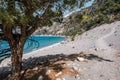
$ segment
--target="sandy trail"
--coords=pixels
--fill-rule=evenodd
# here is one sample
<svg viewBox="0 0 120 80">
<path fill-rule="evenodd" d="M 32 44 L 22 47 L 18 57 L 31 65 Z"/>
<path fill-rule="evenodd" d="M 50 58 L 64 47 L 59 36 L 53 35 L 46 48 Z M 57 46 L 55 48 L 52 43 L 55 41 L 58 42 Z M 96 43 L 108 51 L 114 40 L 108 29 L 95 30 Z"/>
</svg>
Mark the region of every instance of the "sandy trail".
<svg viewBox="0 0 120 80">
<path fill-rule="evenodd" d="M 102 50 L 103 49 L 112 51 L 116 51 L 115 50 L 107 45 L 104 39 L 112 35 L 112 33 L 113 35 L 115 31 L 115 27 L 112 27 L 111 30 L 111 32 L 98 39 L 96 42 L 96 46 L 97 48 Z"/>
<path fill-rule="evenodd" d="M 115 55 L 117 52 L 116 50 L 112 48 L 108 45 L 106 43 L 105 39 L 112 35 L 113 35 L 116 30 L 115 31 L 115 27 L 111 27 L 111 31 L 105 35 L 101 37 L 95 41 L 95 46 L 97 49 L 97 53 L 95 53 L 99 56 L 104 57 L 104 58 L 112 61 L 112 62 L 107 61 L 109 62 L 104 61 L 100 63 L 101 62 L 95 62 L 97 61 L 93 62 L 95 63 L 91 62 L 88 64 L 87 64 L 86 68 L 88 65 L 92 65 L 87 68 L 86 69 L 87 73 L 84 73 L 82 77 L 81 79 L 80 77 L 80 80 L 84 80 L 88 79 L 93 80 L 120 80 L 119 73 L 120 75 L 119 67 L 120 67 L 118 63 L 117 65 L 118 61 L 118 60 L 115 56 Z M 88 69 L 89 68 L 91 69 Z"/>
</svg>

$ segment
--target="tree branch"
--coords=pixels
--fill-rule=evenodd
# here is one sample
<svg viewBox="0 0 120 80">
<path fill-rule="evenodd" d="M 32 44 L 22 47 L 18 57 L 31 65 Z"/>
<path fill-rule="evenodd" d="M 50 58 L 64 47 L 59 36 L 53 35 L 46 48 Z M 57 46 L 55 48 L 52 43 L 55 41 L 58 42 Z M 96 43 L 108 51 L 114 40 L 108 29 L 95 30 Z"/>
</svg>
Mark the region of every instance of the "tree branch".
<svg viewBox="0 0 120 80">
<path fill-rule="evenodd" d="M 12 34 L 12 26 L 9 25 L 11 24 L 4 24 L 3 27 L 3 32 L 5 36 L 5 37 L 9 43 L 11 47 L 13 44 L 14 46 L 15 41 Z"/>
<path fill-rule="evenodd" d="M 41 17 L 41 19 L 40 17 L 38 21 L 37 19 L 37 25 L 34 25 L 31 29 L 27 31 L 27 35 L 31 35 L 34 31 L 40 27 L 41 29 L 42 27 L 42 25 L 40 23 L 47 17 L 49 9 L 51 9 L 53 6 L 54 5 L 50 3 L 46 9 Z"/>
</svg>

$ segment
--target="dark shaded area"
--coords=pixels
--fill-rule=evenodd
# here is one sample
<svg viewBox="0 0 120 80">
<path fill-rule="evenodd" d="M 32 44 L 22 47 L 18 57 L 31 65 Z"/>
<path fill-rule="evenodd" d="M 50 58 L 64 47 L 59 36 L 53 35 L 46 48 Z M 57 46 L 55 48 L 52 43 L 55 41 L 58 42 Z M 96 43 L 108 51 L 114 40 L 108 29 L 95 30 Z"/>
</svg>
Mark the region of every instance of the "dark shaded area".
<svg viewBox="0 0 120 80">
<path fill-rule="evenodd" d="M 63 54 L 51 55 L 44 56 L 32 58 L 31 57 L 25 60 L 23 60 L 23 64 L 24 66 L 22 67 L 27 68 L 32 68 L 39 65 L 42 67 L 45 67 L 51 65 L 56 62 L 58 61 L 62 61 L 60 60 L 65 61 L 69 61 L 67 60 L 74 61 L 76 59 L 78 58 L 76 57 L 83 57 L 88 60 L 96 60 L 102 62 L 102 61 L 113 62 L 112 60 L 106 59 L 103 58 L 93 54 L 87 54 L 81 53 L 79 54 L 73 54 L 67 55 Z"/>
<path fill-rule="evenodd" d="M 89 60 L 96 60 L 102 62 L 103 61 L 114 62 L 114 61 L 107 59 L 105 59 L 96 55 L 92 54 L 88 54 L 90 55 L 85 57 L 86 58 Z"/>
<path fill-rule="evenodd" d="M 21 79 L 24 80 L 36 80 L 38 77 L 39 76 L 45 72 L 45 70 L 49 67 L 51 67 L 57 72 L 61 71 L 63 68 L 61 65 L 65 64 L 65 61 L 73 61 L 77 59 L 77 57 L 82 57 L 88 60 L 96 60 L 100 62 L 105 61 L 110 62 L 114 62 L 114 61 L 107 59 L 105 59 L 96 55 L 92 54 L 85 54 L 82 52 L 79 54 L 72 54 L 68 55 L 62 54 L 51 55 L 43 56 L 32 58 L 31 57 L 27 59 L 24 59 L 23 62 L 23 70 L 27 71 L 29 68 L 31 71 L 30 73 L 29 71 L 29 74 L 33 74 L 35 72 L 32 72 L 32 69 L 36 67 L 38 67 L 42 69 L 42 73 L 40 72 L 39 72 L 32 77 L 30 78 L 32 79 Z M 4 74 L 4 72 L 0 72 L 0 79 L 6 78 L 8 74 L 12 73 L 9 71 L 7 73 L 7 70 Z M 60 61 L 64 61 L 60 63 L 55 63 Z M 6 67 L 2 68 L 5 69 L 5 68 Z M 2 69 L 1 67 L 0 70 Z M 47 77 L 46 78 L 49 80 Z M 44 80 L 46 80 L 45 78 Z"/>
</svg>

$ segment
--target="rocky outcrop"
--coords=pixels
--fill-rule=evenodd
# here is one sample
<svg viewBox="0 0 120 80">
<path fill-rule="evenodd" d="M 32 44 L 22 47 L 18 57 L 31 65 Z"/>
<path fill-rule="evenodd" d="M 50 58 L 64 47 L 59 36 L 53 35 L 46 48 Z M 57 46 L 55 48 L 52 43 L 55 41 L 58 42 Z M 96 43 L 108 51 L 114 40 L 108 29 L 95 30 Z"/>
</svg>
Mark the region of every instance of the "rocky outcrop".
<svg viewBox="0 0 120 80">
<path fill-rule="evenodd" d="M 33 34 L 38 35 L 42 35 L 40 34 L 45 35 L 51 35 L 49 34 L 54 35 L 66 35 L 66 32 L 69 32 L 68 35 L 72 29 L 73 30 L 75 31 L 75 30 L 77 26 L 79 30 L 80 29 L 79 31 L 85 31 L 90 29 L 91 28 L 89 27 L 94 25 L 93 23 L 92 25 L 90 24 L 85 25 L 87 26 L 83 25 L 87 23 L 92 23 L 90 21 L 86 22 L 85 21 L 81 23 L 82 22 L 77 22 L 76 20 L 76 16 L 80 14 L 84 15 L 88 14 L 86 15 L 93 14 L 94 11 L 95 13 L 96 9 L 98 9 L 100 6 L 101 5 L 107 0 L 95 0 L 92 6 L 85 8 L 80 11 L 75 12 L 70 15 L 69 16 L 64 18 L 62 22 L 63 23 L 60 23 L 54 22 L 52 26 L 48 27 L 48 26 L 41 28 L 43 29 L 38 30 Z M 93 21 L 95 17 L 96 16 L 98 15 L 93 15 L 92 19 L 93 17 Z M 83 28 L 83 26 L 87 27 L 88 28 Z M 100 22 L 96 22 L 95 24 L 98 23 Z M 98 19 L 94 20 L 97 21 L 97 20 Z M 91 25 L 89 26 L 87 25 Z M 74 34 L 74 32 L 72 33 Z"/>
</svg>

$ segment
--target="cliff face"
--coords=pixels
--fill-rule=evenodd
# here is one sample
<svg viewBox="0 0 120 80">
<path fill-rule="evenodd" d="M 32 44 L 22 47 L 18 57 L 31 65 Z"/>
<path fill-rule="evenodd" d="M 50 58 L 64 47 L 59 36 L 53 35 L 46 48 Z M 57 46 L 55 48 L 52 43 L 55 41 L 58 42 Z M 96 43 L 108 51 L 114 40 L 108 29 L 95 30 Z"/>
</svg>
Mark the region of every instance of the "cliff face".
<svg viewBox="0 0 120 80">
<path fill-rule="evenodd" d="M 52 26 L 48 27 L 50 26 L 46 26 L 41 29 L 37 30 L 34 34 L 35 35 L 58 35 L 63 33 L 64 29 L 63 25 L 62 27 L 63 23 L 59 24 L 61 23 L 58 23 L 54 22 Z"/>
<path fill-rule="evenodd" d="M 111 22 L 115 20 L 117 19 L 115 18 L 119 19 L 120 15 L 119 16 L 120 12 L 120 6 L 119 6 L 120 4 L 114 0 L 95 0 L 92 6 L 89 7 L 81 10 L 82 11 L 75 12 L 69 16 L 63 19 L 62 23 L 58 23 L 54 22 L 54 24 L 52 26 L 48 27 L 44 27 L 33 34 L 41 35 L 39 34 L 56 35 L 65 35 L 72 36 L 70 35 L 74 36 L 74 35 L 83 33 L 83 32 L 95 27 L 96 26 L 104 23 Z"/>
</svg>

